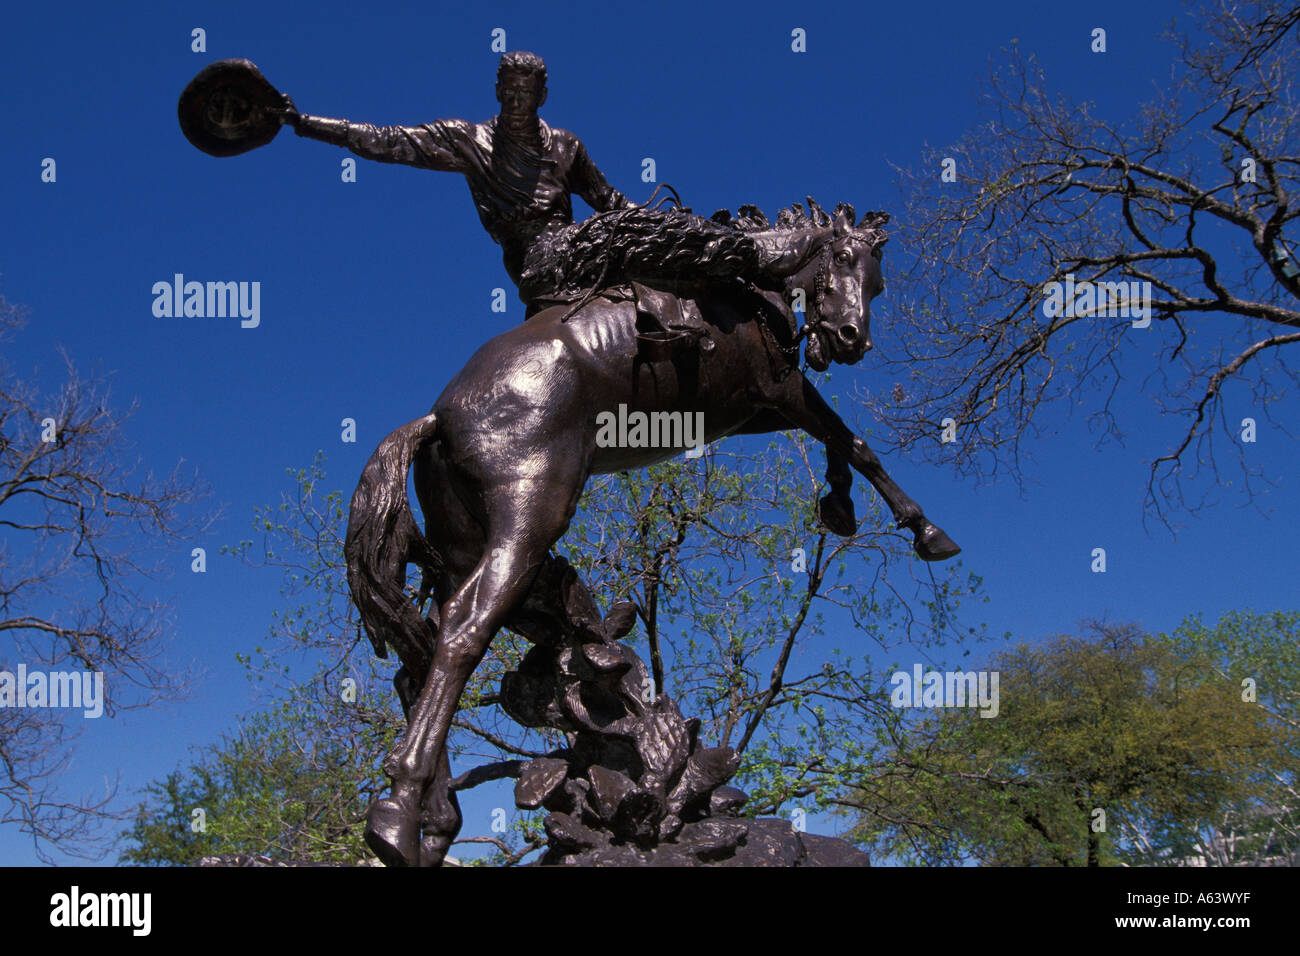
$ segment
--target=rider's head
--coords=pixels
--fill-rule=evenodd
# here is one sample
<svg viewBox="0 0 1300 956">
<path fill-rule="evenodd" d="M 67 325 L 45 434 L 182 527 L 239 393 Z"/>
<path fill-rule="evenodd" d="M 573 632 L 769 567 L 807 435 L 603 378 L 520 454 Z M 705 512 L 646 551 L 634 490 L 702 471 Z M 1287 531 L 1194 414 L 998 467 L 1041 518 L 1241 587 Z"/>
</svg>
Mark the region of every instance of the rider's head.
<svg viewBox="0 0 1300 956">
<path fill-rule="evenodd" d="M 508 121 L 527 121 L 535 118 L 538 110 L 546 100 L 546 67 L 544 61 L 533 53 L 518 51 L 503 53 L 500 59 L 497 73 L 496 96 L 502 107 L 502 116 Z"/>
</svg>

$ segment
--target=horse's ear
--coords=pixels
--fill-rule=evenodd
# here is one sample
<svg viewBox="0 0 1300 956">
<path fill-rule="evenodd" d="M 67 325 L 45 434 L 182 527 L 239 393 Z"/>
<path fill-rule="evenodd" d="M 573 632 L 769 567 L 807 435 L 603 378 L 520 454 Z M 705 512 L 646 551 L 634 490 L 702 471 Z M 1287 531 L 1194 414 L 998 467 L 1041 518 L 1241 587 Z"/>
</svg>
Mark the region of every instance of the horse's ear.
<svg viewBox="0 0 1300 956">
<path fill-rule="evenodd" d="M 851 227 L 856 221 L 856 214 L 853 204 L 841 202 L 836 206 L 835 215 L 838 216 L 842 211 L 847 217 Z"/>
<path fill-rule="evenodd" d="M 842 210 L 837 210 L 833 223 L 833 235 L 840 238 L 853 229 L 853 219 Z"/>
</svg>

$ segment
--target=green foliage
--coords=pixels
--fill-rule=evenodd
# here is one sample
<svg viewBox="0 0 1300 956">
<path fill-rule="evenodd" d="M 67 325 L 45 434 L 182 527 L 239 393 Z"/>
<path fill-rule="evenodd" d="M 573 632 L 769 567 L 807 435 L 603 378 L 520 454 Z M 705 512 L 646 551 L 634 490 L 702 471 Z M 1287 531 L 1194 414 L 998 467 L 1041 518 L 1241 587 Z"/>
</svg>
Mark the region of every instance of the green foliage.
<svg viewBox="0 0 1300 956">
<path fill-rule="evenodd" d="M 1242 786 L 1250 798 L 1201 816 L 1183 836 L 1181 851 L 1219 865 L 1255 865 L 1284 862 L 1293 865 L 1300 862 L 1300 611 L 1257 612 L 1245 611 L 1226 613 L 1214 627 L 1204 626 L 1198 617 L 1190 618 L 1171 634 L 1160 638 L 1177 656 L 1205 661 L 1210 670 L 1247 698 L 1251 697 L 1267 729 L 1265 745 L 1257 752 L 1256 758 L 1238 771 L 1244 775 Z"/>
<path fill-rule="evenodd" d="M 1292 676 L 1300 659 L 1293 615 L 1229 616 L 1214 630 L 1190 621 L 1171 636 L 1149 637 L 1130 627 L 1092 625 L 1087 637 L 1060 637 L 1037 646 L 1023 645 L 996 656 L 988 667 L 1000 673 L 1002 706 L 999 716 L 986 720 L 970 709 L 941 709 L 915 719 L 900 711 L 886 734 L 891 743 L 845 805 L 856 813 L 858 837 L 880 852 L 908 863 L 1014 865 L 1178 864 L 1205 857 L 1207 821 L 1250 818 L 1262 808 L 1295 807 L 1296 727 L 1284 743 L 1275 717 L 1261 704 L 1244 701 L 1236 669 L 1252 666 L 1276 679 Z"/>
<path fill-rule="evenodd" d="M 598 595 L 630 600 L 637 606 L 639 628 L 625 640 L 650 662 L 658 687 L 675 697 L 683 713 L 701 718 L 704 739 L 740 750 L 743 764 L 735 783 L 750 792 L 749 814 L 778 814 L 794 807 L 826 806 L 827 796 L 843 785 L 857 761 L 864 706 L 873 699 L 870 657 L 826 653 L 831 636 L 882 649 L 905 645 L 932 646 L 981 635 L 975 628 L 959 629 L 956 608 L 979 595 L 980 581 L 955 562 L 933 572 L 912 556 L 908 539 L 890 529 L 888 513 L 872 493 L 856 492 L 860 532 L 847 540 L 826 533 L 816 521 L 816 502 L 823 491 L 819 445 L 794 433 L 752 450 L 738 443 L 695 460 L 675 459 L 646 470 L 594 478 L 578 518 L 562 543 Z M 806 570 L 792 569 L 795 549 L 802 549 Z"/>
<path fill-rule="evenodd" d="M 247 719 L 239 733 L 200 750 L 196 762 L 147 787 L 148 801 L 139 807 L 133 824 L 123 837 L 127 845 L 120 862 L 141 865 L 195 865 L 205 854 L 265 854 L 281 859 L 352 863 L 371 856 L 360 835 L 367 805 L 387 783 L 376 770 L 374 757 L 393 745 L 393 727 L 358 722 L 356 709 L 340 701 L 332 713 L 321 715 L 314 701 L 297 700 Z"/>
<path fill-rule="evenodd" d="M 980 580 L 956 566 L 924 578 L 877 505 L 859 509 L 862 529 L 850 540 L 828 536 L 816 524 L 814 504 L 822 489 L 805 443 L 797 437 L 746 456 L 742 449 L 594 479 L 561 546 L 603 601 L 631 600 L 639 623 L 627 639 L 651 664 L 658 686 L 703 721 L 703 738 L 740 749 L 749 814 L 837 808 L 854 816 L 854 838 L 886 858 L 917 864 L 1084 865 L 1271 860 L 1295 850 L 1300 760 L 1300 614 L 1228 615 L 1214 628 L 1191 619 L 1172 634 L 1152 638 L 1127 627 L 1094 626 L 1090 634 L 1006 650 L 989 664 L 1001 677 L 1001 713 L 989 720 L 966 708 L 919 712 L 891 707 L 886 674 L 868 654 L 826 647 L 867 638 L 878 657 L 912 645 L 940 652 L 948 640 L 980 636 L 958 622 L 961 605 L 980 596 Z M 267 854 L 283 858 L 350 862 L 369 856 L 361 838 L 365 807 L 388 786 L 378 764 L 403 728 L 387 683 L 392 670 L 360 638 L 342 570 L 343 499 L 337 491 L 316 499 L 325 476 L 320 456 L 310 469 L 290 473 L 297 487 L 277 508 L 258 511 L 262 563 L 280 570 L 289 607 L 275 616 L 266 650 L 241 659 L 271 705 L 244 721 L 239 733 L 202 750 L 193 765 L 151 785 L 126 840 L 123 863 L 188 864 L 210 853 Z M 563 738 L 516 727 L 494 705 L 500 677 L 527 648 L 521 638 L 500 635 L 466 691 L 450 743 L 455 767 L 546 753 Z M 522 814 L 502 834 L 466 832 L 461 840 L 492 849 L 469 865 L 514 865 L 544 843 L 538 815 Z M 1259 700 L 1243 701 L 1243 679 L 1254 679 Z M 206 831 L 192 829 L 195 809 L 205 810 Z M 252 541 L 232 550 L 251 562 Z M 356 695 L 341 693 L 345 677 L 355 682 Z M 805 570 L 791 566 L 802 547 Z"/>
</svg>

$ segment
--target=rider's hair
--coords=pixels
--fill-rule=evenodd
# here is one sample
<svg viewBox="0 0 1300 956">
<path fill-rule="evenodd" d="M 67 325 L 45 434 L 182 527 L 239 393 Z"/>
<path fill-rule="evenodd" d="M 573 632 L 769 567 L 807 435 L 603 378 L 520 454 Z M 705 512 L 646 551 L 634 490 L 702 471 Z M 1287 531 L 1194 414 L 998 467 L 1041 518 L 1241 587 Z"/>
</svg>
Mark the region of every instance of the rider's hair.
<svg viewBox="0 0 1300 956">
<path fill-rule="evenodd" d="M 498 83 L 508 74 L 524 75 L 534 80 L 538 88 L 545 87 L 547 79 L 547 72 L 545 62 L 538 56 L 530 52 L 522 51 L 511 51 L 502 54 L 498 66 L 497 77 Z"/>
</svg>

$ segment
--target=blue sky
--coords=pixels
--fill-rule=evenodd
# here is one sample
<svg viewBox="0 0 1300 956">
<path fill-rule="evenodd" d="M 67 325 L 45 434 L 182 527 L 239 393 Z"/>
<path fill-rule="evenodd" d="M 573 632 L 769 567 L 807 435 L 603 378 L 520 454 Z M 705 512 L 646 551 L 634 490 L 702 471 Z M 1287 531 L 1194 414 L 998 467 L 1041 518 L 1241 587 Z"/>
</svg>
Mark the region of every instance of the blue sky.
<svg viewBox="0 0 1300 956">
<path fill-rule="evenodd" d="M 245 537 L 254 506 L 279 501 L 287 467 L 305 467 L 324 448 L 331 478 L 347 488 L 378 440 L 424 410 L 477 345 L 523 318 L 495 245 L 484 235 L 461 177 L 360 161 L 356 184 L 339 181 L 344 151 L 283 132 L 269 147 L 224 160 L 198 153 L 176 124 L 177 95 L 202 65 L 231 55 L 249 58 L 306 113 L 388 124 L 456 117 L 484 121 L 496 112 L 491 30 L 504 27 L 509 48 L 540 53 L 551 71 L 545 120 L 576 132 L 613 185 L 638 200 L 651 191 L 639 178 L 645 157 L 697 213 L 752 201 L 770 213 L 810 193 L 828 207 L 843 199 L 862 209 L 898 207 L 890 161 L 904 165 L 968 129 L 975 116 L 976 86 L 1012 39 L 1041 59 L 1055 88 L 1123 119 L 1168 76 L 1172 50 L 1157 39 L 1179 5 L 1129 2 L 886 5 L 747 3 L 390 4 L 383 12 L 330 0 L 309 7 L 223 1 L 193 4 L 14 6 L 6 13 L 0 72 L 6 130 L 0 165 L 6 228 L 0 236 L 0 293 L 30 310 L 31 323 L 6 356 L 21 370 L 57 382 L 59 344 L 84 368 L 111 371 L 118 403 L 141 402 L 128 432 L 148 465 L 164 472 L 182 458 L 210 484 L 226 515 L 207 538 L 209 572 L 190 575 L 187 549 L 159 592 L 175 606 L 175 657 L 207 670 L 190 701 L 94 725 L 68 777 L 74 791 L 119 771 L 129 791 L 186 761 L 188 746 L 211 741 L 249 707 L 247 686 L 233 656 L 265 638 L 280 580 L 216 557 L 217 548 Z M 1149 397 L 1130 398 L 1127 445 L 1096 450 L 1081 416 L 1050 419 L 1056 430 L 1035 444 L 1026 487 L 960 481 L 941 469 L 893 458 L 886 466 L 959 543 L 992 598 L 975 621 L 1028 639 L 1072 629 L 1083 618 L 1102 615 L 1168 630 L 1190 613 L 1295 605 L 1295 556 L 1284 528 L 1297 527 L 1295 444 L 1265 426 L 1248 455 L 1280 484 L 1250 509 L 1231 493 L 1177 536 L 1141 525 L 1147 456 L 1177 441 L 1179 423 L 1160 419 Z M 261 326 L 241 330 L 238 320 L 155 318 L 151 286 L 179 272 L 192 279 L 260 281 Z M 870 359 L 835 373 L 835 394 L 882 385 Z M 0 863 L 34 863 L 29 842 L 12 826 L 0 827 Z M 873 334 L 883 349 L 891 333 L 888 295 L 873 306 Z M 1093 27 L 1108 28 L 1108 54 L 1089 52 Z M 1090 573 L 1090 550 L 1107 548 L 1109 573 Z M 509 289 L 509 313 L 490 311 L 494 288 Z M 1243 396 L 1228 393 L 1229 419 L 1250 414 Z M 358 422 L 357 444 L 340 443 L 342 418 Z M 57 160 L 57 183 L 40 181 L 43 158 Z M 206 29 L 207 52 L 190 51 L 192 28 Z M 807 30 L 807 53 L 791 52 L 792 29 Z M 1275 415 L 1296 420 L 1293 398 Z"/>
</svg>

